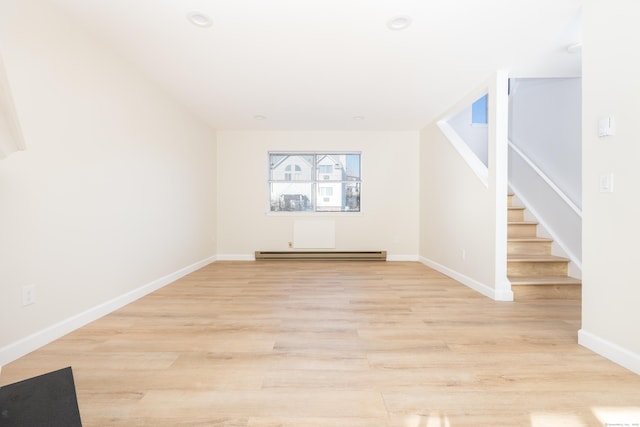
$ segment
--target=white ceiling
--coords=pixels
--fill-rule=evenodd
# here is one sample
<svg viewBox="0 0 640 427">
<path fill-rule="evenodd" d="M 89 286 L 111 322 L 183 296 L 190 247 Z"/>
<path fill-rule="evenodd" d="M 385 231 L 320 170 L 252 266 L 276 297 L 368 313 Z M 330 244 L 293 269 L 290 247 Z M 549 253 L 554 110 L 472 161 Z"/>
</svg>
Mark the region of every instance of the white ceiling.
<svg viewBox="0 0 640 427">
<path fill-rule="evenodd" d="M 98 37 L 141 67 L 189 108 L 217 129 L 356 130 L 418 130 L 499 69 L 509 69 L 512 76 L 534 77 L 580 76 L 581 54 L 567 54 L 567 46 L 581 41 L 579 14 L 581 0 L 50 0 L 79 20 Z M 193 10 L 210 16 L 214 25 L 201 29 L 189 23 L 186 17 Z M 412 18 L 411 26 L 401 31 L 391 31 L 385 24 L 396 15 L 406 15 Z M 266 120 L 255 120 L 256 115 L 266 116 Z"/>
</svg>

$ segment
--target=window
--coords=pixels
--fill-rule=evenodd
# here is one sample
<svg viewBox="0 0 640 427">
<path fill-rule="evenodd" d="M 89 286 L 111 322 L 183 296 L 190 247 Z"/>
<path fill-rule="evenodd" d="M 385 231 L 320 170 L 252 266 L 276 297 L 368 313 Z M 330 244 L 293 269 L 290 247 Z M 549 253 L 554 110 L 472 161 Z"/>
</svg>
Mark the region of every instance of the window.
<svg viewBox="0 0 640 427">
<path fill-rule="evenodd" d="M 472 124 L 476 125 L 479 124 L 484 125 L 488 124 L 488 95 L 484 95 L 484 96 L 475 101 L 472 105 Z"/>
<path fill-rule="evenodd" d="M 331 187 L 319 187 L 319 194 L 322 196 L 333 196 L 333 188 Z"/>
<path fill-rule="evenodd" d="M 302 170 L 300 166 L 296 164 L 297 165 L 287 165 L 285 169 L 285 179 L 286 181 L 290 181 L 297 178 L 300 174 Z M 294 170 L 294 174 L 292 176 L 291 171 Z"/>
<path fill-rule="evenodd" d="M 293 153 L 271 152 L 269 156 L 269 195 L 270 211 L 275 212 L 297 211 L 318 212 L 360 212 L 361 162 L 361 153 Z"/>
</svg>

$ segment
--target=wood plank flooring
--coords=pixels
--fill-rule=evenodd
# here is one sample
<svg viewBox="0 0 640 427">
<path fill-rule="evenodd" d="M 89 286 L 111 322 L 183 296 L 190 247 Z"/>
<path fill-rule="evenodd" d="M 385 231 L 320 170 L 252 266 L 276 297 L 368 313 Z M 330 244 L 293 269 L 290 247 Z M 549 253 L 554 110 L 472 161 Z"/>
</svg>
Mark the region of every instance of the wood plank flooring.
<svg viewBox="0 0 640 427">
<path fill-rule="evenodd" d="M 615 422 L 640 423 L 640 377 L 576 344 L 580 322 L 580 301 L 570 300 L 495 302 L 416 262 L 360 262 L 266 261 L 262 262 L 216 262 L 25 357 L 3 367 L 0 384 L 6 384 L 71 365 L 73 369 L 84 427 L 100 426 L 349 427 L 516 426 L 599 426 Z"/>
</svg>

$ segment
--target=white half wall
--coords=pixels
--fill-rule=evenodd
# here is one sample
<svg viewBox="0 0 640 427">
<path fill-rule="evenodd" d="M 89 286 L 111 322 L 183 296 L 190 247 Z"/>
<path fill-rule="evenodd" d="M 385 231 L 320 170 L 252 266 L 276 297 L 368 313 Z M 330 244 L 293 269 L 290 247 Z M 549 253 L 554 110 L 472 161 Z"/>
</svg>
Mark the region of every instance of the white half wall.
<svg viewBox="0 0 640 427">
<path fill-rule="evenodd" d="M 216 192 L 215 133 L 169 97 L 146 77 L 86 32 L 47 1 L 28 0 L 0 5 L 4 25 L 0 29 L 0 42 L 6 73 L 28 149 L 0 160 L 0 356 L 0 365 L 8 362 L 32 348 L 34 343 L 41 345 L 100 314 L 103 307 L 114 307 L 183 273 L 191 266 L 209 262 L 215 254 Z M 35 286 L 36 303 L 22 306 L 22 288 L 28 285 Z"/>
<path fill-rule="evenodd" d="M 218 131 L 218 180 L 221 184 L 218 193 L 218 259 L 251 259 L 255 250 L 289 250 L 288 243 L 293 241 L 295 222 L 299 220 L 332 220 L 335 225 L 335 250 L 388 250 L 388 259 L 417 260 L 418 246 L 418 160 L 418 132 L 408 132 L 252 131 Z M 360 151 L 362 155 L 362 186 L 361 213 L 335 213 L 331 214 L 299 213 L 270 213 L 268 202 L 268 151 Z"/>
<path fill-rule="evenodd" d="M 640 3 L 634 0 L 604 1 L 585 1 L 583 12 L 583 132 L 583 267 L 582 328 L 579 335 L 580 343 L 640 375 L 640 283 L 638 279 L 640 226 L 640 199 L 637 194 L 640 181 L 640 120 L 640 80 L 640 62 L 634 54 L 640 42 L 640 33 L 637 28 L 640 21 Z M 598 137 L 598 120 L 610 116 L 615 118 L 617 130 L 614 136 Z M 600 192 L 600 176 L 614 174 L 614 192 Z"/>
</svg>

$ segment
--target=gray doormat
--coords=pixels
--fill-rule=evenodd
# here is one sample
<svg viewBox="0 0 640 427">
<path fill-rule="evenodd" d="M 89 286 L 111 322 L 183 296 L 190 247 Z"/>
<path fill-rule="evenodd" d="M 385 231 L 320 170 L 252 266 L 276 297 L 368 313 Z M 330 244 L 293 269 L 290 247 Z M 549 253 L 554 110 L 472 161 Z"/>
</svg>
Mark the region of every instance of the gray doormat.
<svg viewBox="0 0 640 427">
<path fill-rule="evenodd" d="M 81 427 L 82 425 L 77 400 L 74 381 L 71 366 L 63 369 L 45 374 L 8 385 L 0 387 L 0 427 Z"/>
</svg>

